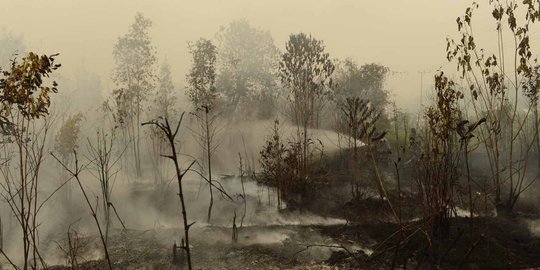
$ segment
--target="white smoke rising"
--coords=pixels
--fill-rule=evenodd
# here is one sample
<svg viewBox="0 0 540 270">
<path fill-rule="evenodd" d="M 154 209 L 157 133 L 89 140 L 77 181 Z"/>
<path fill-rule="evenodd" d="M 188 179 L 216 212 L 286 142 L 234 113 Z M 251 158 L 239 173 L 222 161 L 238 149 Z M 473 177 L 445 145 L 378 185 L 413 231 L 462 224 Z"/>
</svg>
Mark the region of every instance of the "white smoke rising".
<svg viewBox="0 0 540 270">
<path fill-rule="evenodd" d="M 220 182 L 233 201 L 216 193 L 212 220 L 210 224 L 205 221 L 209 199 L 207 183 L 194 173 L 188 173 L 183 181 L 189 220 L 195 222 L 193 233 L 210 226 L 232 227 L 232 220 L 236 211 L 236 223 L 239 227 L 243 216 L 244 228 L 262 226 L 334 225 L 345 224 L 345 220 L 323 217 L 304 212 L 283 213 L 277 210 L 275 191 L 271 188 L 260 185 L 245 178 L 244 186 L 246 193 L 246 210 L 245 214 L 243 200 L 237 195 L 242 194 L 241 180 L 237 177 L 222 179 L 221 175 L 238 175 L 239 153 L 241 154 L 245 166 L 252 170 L 259 170 L 259 153 L 274 121 L 245 121 L 231 124 L 218 133 L 220 144 L 213 157 L 215 166 L 213 180 Z M 143 177 L 137 178 L 130 172 L 129 161 L 120 163 L 114 168 L 119 171 L 114 177 L 111 201 L 117 210 L 119 217 L 128 229 L 140 230 L 178 228 L 182 226 L 179 200 L 177 195 L 178 187 L 172 165 L 167 158 L 152 156 L 147 140 L 141 140 L 143 156 Z M 45 203 L 38 216 L 40 243 L 43 254 L 50 263 L 59 264 L 65 262 L 65 257 L 59 246 L 60 240 L 65 239 L 70 227 L 81 235 L 96 236 L 98 232 L 76 180 L 71 179 L 68 184 L 61 188 Z M 0 210 L 3 226 L 5 251 L 17 263 L 22 259 L 21 230 L 9 209 L 3 203 Z M 44 200 L 61 185 L 65 173 L 59 164 L 47 154 L 40 176 L 40 200 Z M 179 142 L 182 166 L 201 156 L 202 151 L 190 131 L 198 125 L 187 117 L 182 126 Z M 104 124 L 95 113 L 86 113 L 80 136 L 78 149 L 80 164 L 88 164 L 89 156 L 86 151 L 87 139 L 93 140 L 97 127 Z M 100 185 L 94 172 L 87 168 L 80 175 L 82 184 L 96 208 L 99 219 L 103 222 L 103 211 L 100 199 Z M 313 137 L 319 139 L 324 146 L 324 151 L 328 153 L 338 150 L 342 137 L 334 131 L 324 130 L 310 130 Z M 281 243 L 290 237 L 290 232 L 271 232 L 255 233 L 245 243 Z M 56 114 L 57 125 L 50 131 L 47 150 L 53 151 L 52 146 L 57 129 L 70 112 L 76 112 L 76 106 L 59 106 L 57 110 L 65 113 L 65 115 Z M 154 185 L 154 173 L 150 161 L 157 158 L 162 158 L 162 174 L 167 181 L 162 187 Z M 283 138 L 292 140 L 295 133 L 296 127 L 282 122 L 281 127 Z M 112 226 L 111 231 L 121 229 L 121 224 L 115 213 L 111 212 Z M 64 194 L 70 192 L 72 193 L 70 202 L 64 201 Z M 98 250 L 95 254 L 87 254 L 86 257 L 96 258 L 102 255 Z M 66 102 L 77 97 L 58 100 Z M 86 112 L 97 111 L 85 109 Z"/>
</svg>

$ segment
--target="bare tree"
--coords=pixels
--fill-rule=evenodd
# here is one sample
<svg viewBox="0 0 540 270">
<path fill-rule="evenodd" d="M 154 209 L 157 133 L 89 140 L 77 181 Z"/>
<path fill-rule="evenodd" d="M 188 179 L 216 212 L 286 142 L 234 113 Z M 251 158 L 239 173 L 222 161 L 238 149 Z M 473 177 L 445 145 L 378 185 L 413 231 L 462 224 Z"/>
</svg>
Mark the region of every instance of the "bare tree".
<svg viewBox="0 0 540 270">
<path fill-rule="evenodd" d="M 177 124 L 174 128 L 170 125 L 169 121 L 166 117 L 163 121 L 154 120 L 149 122 L 142 123 L 142 125 L 152 125 L 160 129 L 165 135 L 168 141 L 170 148 L 170 154 L 162 156 L 169 158 L 174 163 L 177 179 L 179 191 L 178 195 L 180 199 L 181 205 L 181 210 L 183 219 L 184 235 L 183 240 L 185 241 L 185 245 L 183 244 L 181 248 L 183 248 L 186 254 L 188 269 L 192 270 L 192 265 L 190 248 L 189 243 L 189 229 L 194 223 L 188 224 L 188 219 L 183 188 L 183 179 L 185 175 L 190 169 L 195 162 L 194 160 L 187 168 L 188 169 L 181 171 L 175 141 L 177 136 L 183 119 L 184 114 L 183 112 Z"/>
<path fill-rule="evenodd" d="M 105 241 L 108 242 L 109 231 L 111 224 L 111 208 L 114 210 L 119 220 L 122 224 L 124 226 L 122 221 L 116 212 L 116 209 L 112 201 L 112 193 L 117 173 L 118 173 L 120 169 L 117 165 L 128 146 L 127 145 L 118 151 L 115 151 L 116 133 L 114 127 L 109 133 L 105 132 L 103 128 L 97 130 L 94 143 L 87 137 L 87 149 L 89 153 L 89 157 L 88 158 L 90 162 L 89 167 L 93 172 L 94 177 L 99 181 L 101 194 L 102 205 L 104 214 L 103 215 L 105 227 Z"/>
<path fill-rule="evenodd" d="M 242 229 L 247 210 L 247 205 L 245 188 L 244 183 L 244 169 L 242 161 L 242 157 L 240 153 L 241 152 L 238 153 L 239 157 L 239 175 L 241 183 L 242 190 L 242 194 L 241 196 L 243 200 L 244 207 L 240 223 L 240 229 L 241 227 Z"/>
<path fill-rule="evenodd" d="M 74 160 L 74 168 L 70 169 L 67 164 L 62 163 L 62 161 L 52 153 L 51 154 L 56 161 L 76 180 L 81 191 L 82 192 L 88 207 L 91 212 L 91 215 L 95 222 L 98 230 L 103 247 L 106 259 L 107 264 L 109 269 L 112 270 L 112 263 L 110 258 L 106 240 L 95 209 L 92 205 L 86 191 L 81 182 L 80 178 L 80 174 L 89 164 L 79 166 L 79 162 L 77 152 L 73 150 Z"/>
</svg>

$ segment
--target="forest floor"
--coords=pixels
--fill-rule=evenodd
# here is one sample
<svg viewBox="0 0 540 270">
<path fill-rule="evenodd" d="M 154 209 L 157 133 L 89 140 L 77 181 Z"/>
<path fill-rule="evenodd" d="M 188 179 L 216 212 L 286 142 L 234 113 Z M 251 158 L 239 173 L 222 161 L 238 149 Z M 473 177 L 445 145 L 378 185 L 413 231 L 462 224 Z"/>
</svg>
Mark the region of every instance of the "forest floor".
<svg viewBox="0 0 540 270">
<path fill-rule="evenodd" d="M 305 249 L 314 241 L 327 245 L 339 245 L 330 238 L 320 234 L 320 228 L 309 226 L 274 226 L 262 227 L 256 226 L 240 228 L 238 241 L 234 243 L 231 238 L 231 229 L 222 227 L 206 227 L 194 228 L 192 232 L 193 237 L 190 244 L 194 269 L 342 269 L 324 262 L 332 256 L 333 249 L 325 247 Z M 174 241 L 182 232 L 178 229 L 155 229 L 146 231 L 128 230 L 115 232 L 110 239 L 109 250 L 115 269 L 183 269 L 173 264 L 172 251 Z M 95 239 L 86 248 L 79 250 L 81 261 L 78 269 L 107 269 L 105 260 L 85 260 L 83 258 L 102 257 L 100 242 Z M 50 269 L 71 269 L 64 266 L 57 266 Z M 96 250 L 100 250 L 100 254 L 95 254 Z"/>
<path fill-rule="evenodd" d="M 343 194 L 348 191 L 346 184 L 337 189 L 335 185 L 321 183 L 316 192 L 305 198 L 302 205 L 278 212 L 281 217 L 299 216 L 322 217 L 310 222 L 305 221 L 285 224 L 259 224 L 239 227 L 238 241 L 232 241 L 232 226 L 215 226 L 196 223 L 190 231 L 190 244 L 194 269 L 368 269 L 391 269 L 395 266 L 408 269 L 540 269 L 540 216 L 519 214 L 512 217 L 476 217 L 471 227 L 470 220 L 462 215 L 452 219 L 446 234 L 436 239 L 427 236 L 430 229 L 428 224 L 417 218 L 420 214 L 419 202 L 405 193 L 401 195 L 399 210 L 403 216 L 401 228 L 388 213 L 387 202 L 375 196 L 367 194 L 359 199 L 353 200 L 347 199 Z M 109 237 L 109 251 L 115 269 L 183 269 L 173 263 L 173 243 L 178 243 L 182 232 L 180 227 L 157 227 L 149 230 L 115 230 Z M 85 236 L 78 240 L 77 254 L 79 269 L 107 269 L 106 261 L 95 259 L 104 257 L 98 235 Z M 54 266 L 49 269 L 72 269 L 66 266 Z M 326 218 L 333 222 L 317 222 Z M 64 255 L 65 265 L 71 264 Z M 395 203 L 398 198 L 391 198 Z"/>
<path fill-rule="evenodd" d="M 460 218 L 455 220 L 448 237 L 444 240 L 429 243 L 433 248 L 430 252 L 425 249 L 426 243 L 421 233 L 411 236 L 412 240 L 408 246 L 400 249 L 397 255 L 392 248 L 395 241 L 388 237 L 398 231 L 398 226 L 393 223 L 354 223 L 335 225 L 292 225 L 256 226 L 240 228 L 237 242 L 233 242 L 231 236 L 231 228 L 210 226 L 193 228 L 190 244 L 194 269 L 390 269 L 394 263 L 399 264 L 405 263 L 412 269 L 526 269 L 540 266 L 540 238 L 531 234 L 527 223 L 521 219 L 481 218 L 476 219 L 476 231 L 471 235 L 468 231 L 469 221 L 465 218 Z M 177 228 L 158 228 L 144 231 L 136 230 L 117 230 L 111 236 L 109 242 L 109 250 L 115 269 L 183 269 L 172 263 L 172 245 L 182 232 Z M 100 241 L 95 237 L 86 239 L 87 244 L 78 250 L 79 269 L 106 269 L 106 261 L 91 259 L 102 256 Z M 57 266 L 50 269 L 71 269 L 64 266 Z"/>
</svg>

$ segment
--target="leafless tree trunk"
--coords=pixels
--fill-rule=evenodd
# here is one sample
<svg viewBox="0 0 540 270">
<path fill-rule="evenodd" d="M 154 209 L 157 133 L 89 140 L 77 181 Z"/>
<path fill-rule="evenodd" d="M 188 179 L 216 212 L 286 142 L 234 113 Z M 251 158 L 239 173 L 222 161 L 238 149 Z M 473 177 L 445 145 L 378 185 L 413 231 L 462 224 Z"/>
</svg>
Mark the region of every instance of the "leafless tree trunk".
<svg viewBox="0 0 540 270">
<path fill-rule="evenodd" d="M 219 128 L 217 122 L 219 118 L 219 114 L 215 112 L 215 108 L 205 105 L 201 105 L 197 112 L 191 113 L 196 119 L 199 125 L 198 131 L 194 131 L 194 135 L 202 149 L 203 149 L 206 162 L 208 176 L 205 180 L 209 183 L 209 193 L 210 197 L 207 215 L 207 222 L 211 221 L 212 210 L 214 202 L 214 182 L 218 182 L 213 179 L 212 170 L 212 157 L 219 144 L 216 140 L 216 136 L 218 135 Z"/>
<path fill-rule="evenodd" d="M 38 250 L 39 242 L 38 229 L 39 225 L 38 214 L 43 202 L 38 204 L 39 196 L 40 169 L 43 162 L 46 142 L 49 129 L 51 124 L 50 120 L 46 118 L 43 122 L 38 124 L 19 113 L 14 113 L 11 117 L 11 121 L 14 125 L 12 136 L 14 145 L 11 153 L 6 162 L 0 166 L 0 170 L 5 180 L 0 185 L 4 191 L 2 195 L 6 201 L 21 228 L 22 233 L 23 255 L 23 269 L 34 268 L 38 268 L 38 261 L 43 267 L 47 267 Z M 12 171 L 11 167 L 15 167 L 17 171 Z"/>
<path fill-rule="evenodd" d="M 178 194 L 180 199 L 184 230 L 184 235 L 185 245 L 182 246 L 185 251 L 187 260 L 188 269 L 192 270 L 192 265 L 190 248 L 189 243 L 189 228 L 195 223 L 188 224 L 188 219 L 186 209 L 183 187 L 182 182 L 184 176 L 188 172 L 195 161 L 190 164 L 186 170 L 182 171 L 180 168 L 176 147 L 175 140 L 181 125 L 184 114 L 183 112 L 174 130 L 171 127 L 167 118 L 166 118 L 161 123 L 155 120 L 148 122 L 143 123 L 142 125 L 153 125 L 159 128 L 165 135 L 169 143 L 170 148 L 171 152 L 170 155 L 162 155 L 172 160 L 174 164 L 177 177 L 179 192 Z M 210 184 L 211 187 L 211 181 Z"/>
<path fill-rule="evenodd" d="M 244 208 L 240 224 L 240 229 L 241 227 L 242 229 L 247 210 L 247 205 L 245 189 L 244 182 L 244 172 L 243 168 L 242 157 L 240 153 L 238 153 L 239 157 L 239 166 L 240 176 L 242 191 L 242 196 L 244 207 Z M 279 190 L 278 192 L 278 206 L 279 204 Z"/>
</svg>

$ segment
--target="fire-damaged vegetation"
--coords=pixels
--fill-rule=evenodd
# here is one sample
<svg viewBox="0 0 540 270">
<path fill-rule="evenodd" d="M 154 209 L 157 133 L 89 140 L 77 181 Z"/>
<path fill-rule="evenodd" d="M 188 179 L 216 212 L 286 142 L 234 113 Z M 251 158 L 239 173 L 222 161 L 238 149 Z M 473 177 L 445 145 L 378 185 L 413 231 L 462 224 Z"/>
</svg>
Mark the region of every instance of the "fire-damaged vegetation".
<svg viewBox="0 0 540 270">
<path fill-rule="evenodd" d="M 33 269 L 518 269 L 540 267 L 540 210 L 537 179 L 540 172 L 540 145 L 538 107 L 540 68 L 531 41 L 531 30 L 540 19 L 540 1 L 526 0 L 519 2 L 490 1 L 481 7 L 474 2 L 457 21 L 458 38 L 447 40 L 446 54 L 448 63 L 458 71 L 439 70 L 433 74 L 433 87 L 428 105 L 421 104 L 417 118 L 401 110 L 385 88 L 390 69 L 378 64 L 357 65 L 353 60 L 332 59 L 323 41 L 308 33 L 291 34 L 280 52 L 269 32 L 251 26 L 246 20 L 234 21 L 211 38 L 188 43 L 191 63 L 185 79 L 185 92 L 176 90 L 170 65 L 165 61 L 156 75 L 157 51 L 151 37 L 152 21 L 139 13 L 126 34 L 118 38 L 112 50 L 116 66 L 112 73 L 115 90 L 89 113 L 55 110 L 59 87 L 55 77 L 61 71 L 57 54 L 41 56 L 32 52 L 13 57 L 0 73 L 0 195 L 0 268 Z M 487 10 L 493 20 L 498 42 L 493 53 L 479 46 L 473 27 L 476 12 Z"/>
</svg>

